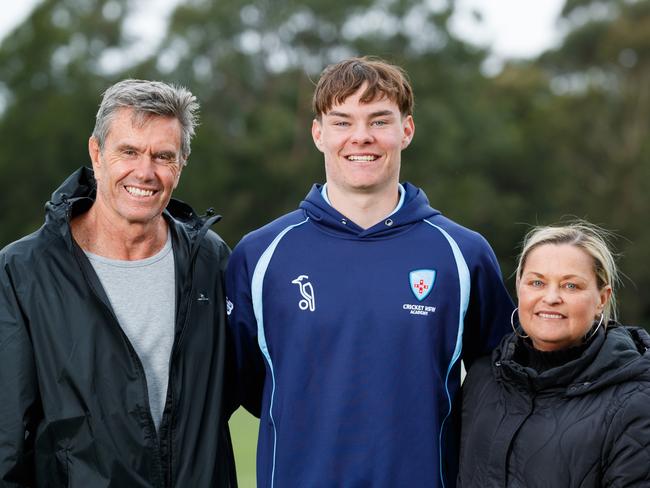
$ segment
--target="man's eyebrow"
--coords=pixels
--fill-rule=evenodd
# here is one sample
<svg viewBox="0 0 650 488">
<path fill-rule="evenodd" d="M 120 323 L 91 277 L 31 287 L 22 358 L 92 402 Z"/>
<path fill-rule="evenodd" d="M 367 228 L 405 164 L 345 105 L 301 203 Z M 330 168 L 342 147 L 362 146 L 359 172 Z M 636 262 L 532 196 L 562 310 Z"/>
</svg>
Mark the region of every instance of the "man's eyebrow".
<svg viewBox="0 0 650 488">
<path fill-rule="evenodd" d="M 390 116 L 394 114 L 394 112 L 390 110 L 380 110 L 382 111 L 377 111 L 370 114 L 371 117 L 381 117 Z"/>
<path fill-rule="evenodd" d="M 378 110 L 380 111 L 373 112 L 368 115 L 372 118 L 375 117 L 382 117 L 394 115 L 394 112 L 390 110 Z M 347 118 L 351 118 L 350 114 L 344 112 L 334 111 L 329 112 L 325 115 L 336 117 Z"/>
<path fill-rule="evenodd" d="M 177 156 L 175 152 L 170 150 L 160 150 L 162 151 L 157 151 L 153 153 L 153 156 L 157 157 L 174 158 Z"/>
<path fill-rule="evenodd" d="M 139 149 L 133 145 L 128 143 L 122 143 L 117 146 L 117 149 L 121 151 L 128 150 L 133 150 L 137 152 Z"/>
</svg>

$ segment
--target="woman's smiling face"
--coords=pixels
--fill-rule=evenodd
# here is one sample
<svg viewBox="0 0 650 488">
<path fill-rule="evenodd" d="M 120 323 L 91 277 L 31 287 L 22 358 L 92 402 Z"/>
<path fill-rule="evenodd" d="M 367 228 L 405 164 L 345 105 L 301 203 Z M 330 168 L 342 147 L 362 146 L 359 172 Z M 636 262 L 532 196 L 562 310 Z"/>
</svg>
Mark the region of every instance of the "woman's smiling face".
<svg viewBox="0 0 650 488">
<path fill-rule="evenodd" d="M 542 244 L 530 251 L 517 284 L 517 289 L 520 323 L 536 349 L 546 351 L 560 350 L 579 344 L 602 312 L 612 291 L 610 285 L 599 289 L 594 267 L 594 259 L 583 249 L 571 244 Z"/>
</svg>

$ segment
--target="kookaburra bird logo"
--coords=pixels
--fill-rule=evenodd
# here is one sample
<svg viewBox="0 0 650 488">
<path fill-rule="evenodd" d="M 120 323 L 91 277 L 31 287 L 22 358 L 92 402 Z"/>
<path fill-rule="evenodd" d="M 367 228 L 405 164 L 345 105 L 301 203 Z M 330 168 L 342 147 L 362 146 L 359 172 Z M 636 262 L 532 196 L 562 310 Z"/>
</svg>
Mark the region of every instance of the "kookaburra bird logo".
<svg viewBox="0 0 650 488">
<path fill-rule="evenodd" d="M 302 310 L 306 310 L 315 311 L 315 299 L 314 290 L 312 284 L 308 281 L 306 281 L 310 278 L 306 275 L 301 275 L 292 281 L 292 283 L 298 285 L 300 293 L 303 298 L 299 302 L 299 308 Z"/>
</svg>

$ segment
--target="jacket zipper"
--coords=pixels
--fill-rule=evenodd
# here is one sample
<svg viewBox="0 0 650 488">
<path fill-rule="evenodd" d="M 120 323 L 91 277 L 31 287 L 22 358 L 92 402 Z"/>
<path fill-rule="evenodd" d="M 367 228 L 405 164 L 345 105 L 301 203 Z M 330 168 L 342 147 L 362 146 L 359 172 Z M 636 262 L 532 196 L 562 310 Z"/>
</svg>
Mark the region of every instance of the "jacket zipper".
<svg viewBox="0 0 650 488">
<path fill-rule="evenodd" d="M 75 256 L 86 280 L 92 292 L 97 299 L 107 310 L 110 314 L 113 320 L 113 325 L 116 326 L 128 349 L 129 353 L 134 360 L 136 366 L 141 379 L 141 384 L 143 392 L 146 409 L 146 429 L 145 434 L 152 438 L 154 443 L 153 449 L 155 454 L 154 458 L 157 462 L 159 470 L 162 472 L 161 454 L 159 441 L 151 412 L 145 370 L 139 357 L 128 337 L 122 328 L 111 306 L 104 301 L 89 278 L 82 262 L 80 262 L 79 257 Z"/>
<path fill-rule="evenodd" d="M 215 216 L 206 220 L 199 230 L 190 254 L 190 273 L 188 277 L 190 285 L 189 292 L 183 297 L 187 306 L 184 310 L 185 315 L 182 320 L 178 321 L 183 323 L 179 334 L 178 341 L 173 344 L 171 354 L 170 367 L 177 355 L 179 348 L 183 341 L 187 327 L 187 323 L 189 319 L 189 312 L 192 302 L 191 297 L 193 296 L 195 288 L 194 285 L 195 261 L 202 241 L 209 228 L 220 219 L 220 216 Z"/>
<path fill-rule="evenodd" d="M 158 467 L 159 474 L 158 477 L 162 483 L 158 482 L 157 485 L 164 486 L 164 480 L 160 444 L 151 412 L 145 370 L 139 357 L 128 337 L 122 328 L 110 304 L 106 302 L 98 292 L 92 280 L 88 274 L 89 270 L 83 259 L 80 255 L 83 251 L 69 234 L 72 240 L 73 254 L 80 268 L 85 279 L 97 300 L 106 308 L 113 320 L 113 325 L 117 327 L 137 368 L 140 376 L 146 410 L 146 428 L 145 433 L 153 439 L 154 458 Z M 66 211 L 66 218 L 68 226 L 70 225 L 71 209 L 69 202 Z"/>
<path fill-rule="evenodd" d="M 182 303 L 187 305 L 184 310 L 184 318 L 179 316 L 176 325 L 182 323 L 181 331 L 177 340 L 172 346 L 170 357 L 168 387 L 171 391 L 169 396 L 171 404 L 168 414 L 161 419 L 161 426 L 165 424 L 165 420 L 169 419 L 166 426 L 167 454 L 167 466 L 163 467 L 162 451 L 159 437 L 154 424 L 149 401 L 148 389 L 144 368 L 136 351 L 121 326 L 110 304 L 106 303 L 96 289 L 87 273 L 87 267 L 78 253 L 84 252 L 76 243 L 70 234 L 75 258 L 90 288 L 97 299 L 107 309 L 127 346 L 130 354 L 134 359 L 140 375 L 143 389 L 147 416 L 147 425 L 149 432 L 153 432 L 154 448 L 154 457 L 158 466 L 160 483 L 156 483 L 164 488 L 171 487 L 172 479 L 172 422 L 174 411 L 174 399 L 175 395 L 174 384 L 171 380 L 174 371 L 173 365 L 183 340 L 190 314 L 191 300 L 194 290 L 195 259 L 204 236 L 212 225 L 222 217 L 215 215 L 205 220 L 199 229 L 190 254 L 190 273 L 188 277 L 190 285 L 189 292 L 181 297 Z M 72 205 L 67 200 L 62 202 L 68 206 L 65 211 L 67 225 L 70 226 L 71 212 Z"/>
<path fill-rule="evenodd" d="M 175 391 L 172 376 L 174 372 L 174 363 L 184 339 L 185 333 L 187 329 L 195 286 L 194 278 L 196 262 L 196 257 L 203 238 L 211 226 L 219 220 L 220 216 L 215 216 L 206 220 L 200 228 L 192 247 L 189 260 L 190 266 L 190 271 L 188 276 L 188 280 L 190 284 L 189 291 L 181 297 L 181 302 L 178 309 L 184 311 L 184 317 L 178 317 L 177 325 L 181 325 L 178 340 L 174 342 L 170 356 L 169 377 L 168 388 L 170 391 L 169 397 L 171 403 L 168 414 L 163 416 L 161 426 L 166 420 L 167 465 L 165 471 L 165 487 L 171 487 L 173 478 L 172 465 L 172 427 L 174 416 L 174 405 Z"/>
</svg>

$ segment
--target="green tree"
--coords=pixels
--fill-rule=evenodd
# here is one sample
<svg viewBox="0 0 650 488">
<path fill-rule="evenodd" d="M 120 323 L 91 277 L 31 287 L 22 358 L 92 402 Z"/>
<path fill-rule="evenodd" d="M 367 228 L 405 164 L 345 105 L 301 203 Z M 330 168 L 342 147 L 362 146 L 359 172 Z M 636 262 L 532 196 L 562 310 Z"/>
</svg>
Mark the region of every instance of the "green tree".
<svg viewBox="0 0 650 488">
<path fill-rule="evenodd" d="M 621 267 L 627 277 L 621 297 L 622 319 L 650 326 L 650 300 L 644 292 L 650 285 L 650 275 L 647 264 L 650 246 L 650 231 L 644 223 L 650 210 L 645 182 L 650 178 L 650 117 L 650 2 L 646 0 L 626 1 L 613 0 L 596 2 L 571 0 L 566 3 L 562 16 L 569 31 L 561 47 L 542 56 L 537 64 L 549 75 L 551 87 L 555 96 L 552 109 L 554 117 L 547 133 L 547 139 L 553 146 L 553 161 L 558 176 L 551 185 L 549 210 L 558 214 L 562 212 L 586 217 L 611 229 L 623 237 L 615 243 L 622 254 Z"/>
<path fill-rule="evenodd" d="M 0 180 L 2 184 L 0 195 L 0 207 L 3 211 L 0 217 L 0 242 L 6 243 L 35 229 L 43 221 L 43 203 L 62 179 L 74 168 L 88 163 L 87 140 L 91 131 L 99 94 L 107 85 L 101 62 L 105 50 L 120 47 L 122 22 L 126 11 L 127 0 L 46 0 L 37 6 L 28 19 L 6 38 L 0 47 L 0 84 L 5 101 L 5 109 L 0 120 Z"/>
<path fill-rule="evenodd" d="M 431 177 L 440 167 L 458 168 L 465 139 L 463 125 L 472 118 L 472 105 L 466 102 L 487 84 L 479 71 L 485 53 L 457 40 L 446 27 L 453 5 L 431 6 L 430 2 L 410 0 L 380 0 L 349 3 L 312 0 L 306 2 L 254 0 L 246 3 L 231 1 L 194 1 L 180 7 L 174 14 L 166 40 L 155 57 L 137 69 L 138 76 L 174 79 L 191 86 L 202 102 L 202 124 L 194 148 L 192 160 L 178 194 L 201 207 L 213 205 L 226 216 L 219 231 L 233 244 L 246 232 L 295 207 L 312 183 L 324 180 L 322 157 L 313 146 L 310 134 L 312 116 L 310 102 L 314 81 L 325 65 L 351 55 L 373 54 L 382 56 L 404 66 L 412 75 L 418 97 L 416 115 L 419 137 L 405 156 L 405 177 L 427 176 L 417 180 L 428 190 L 436 190 L 440 180 Z M 442 138 L 425 136 L 443 130 Z M 189 176 L 199 172 L 202 177 Z"/>
<path fill-rule="evenodd" d="M 0 156 L 1 206 L 0 239 L 4 244 L 34 229 L 42 220 L 42 203 L 65 175 L 81 164 L 87 164 L 86 143 L 101 90 L 117 79 L 127 77 L 159 79 L 186 84 L 202 102 L 202 117 L 189 166 L 183 173 L 177 195 L 201 211 L 212 206 L 225 217 L 217 229 L 232 246 L 245 233 L 294 208 L 314 182 L 324 181 L 322 157 L 313 146 L 310 135 L 312 83 L 325 65 L 351 55 L 377 54 L 407 68 L 416 92 L 416 138 L 403 156 L 403 177 L 425 188 L 433 206 L 460 222 L 483 233 L 493 245 L 507 277 L 512 272 L 517 245 L 529 224 L 554 222 L 568 215 L 587 218 L 625 236 L 616 243 L 624 255 L 621 267 L 630 278 L 622 296 L 622 316 L 627 321 L 650 324 L 650 300 L 640 291 L 650 284 L 650 270 L 646 270 L 650 231 L 643 224 L 649 205 L 643 189 L 649 175 L 648 120 L 650 92 L 650 0 L 568 0 L 561 18 L 566 34 L 561 46 L 535 60 L 507 64 L 499 75 L 486 78 L 480 69 L 488 53 L 457 38 L 446 28 L 455 4 L 422 0 L 361 0 L 353 3 L 318 0 L 192 0 L 181 4 L 175 11 L 161 47 L 151 58 L 130 66 L 106 63 L 130 45 L 123 26 L 131 4 L 128 0 L 46 0 L 0 46 L 0 94 L 6 102 L 0 118 Z"/>
</svg>

